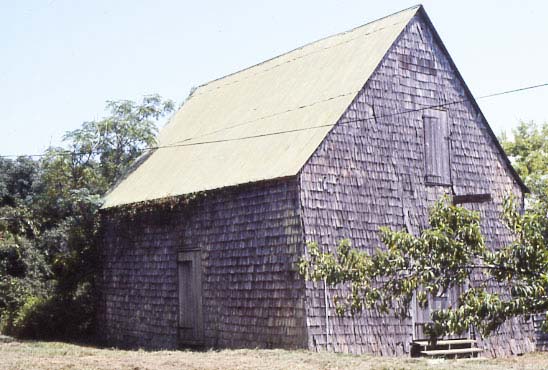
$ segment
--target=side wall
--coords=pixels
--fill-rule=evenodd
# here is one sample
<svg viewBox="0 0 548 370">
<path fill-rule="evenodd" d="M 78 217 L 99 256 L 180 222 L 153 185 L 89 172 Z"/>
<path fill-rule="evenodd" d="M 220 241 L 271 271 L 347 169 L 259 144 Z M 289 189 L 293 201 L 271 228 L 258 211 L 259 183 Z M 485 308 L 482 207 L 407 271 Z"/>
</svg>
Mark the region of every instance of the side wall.
<svg viewBox="0 0 548 370">
<path fill-rule="evenodd" d="M 450 163 L 452 186 L 428 186 L 425 182 L 425 161 L 423 115 L 421 110 L 403 114 L 395 113 L 452 102 L 466 100 L 464 89 L 430 30 L 420 16 L 416 16 L 386 55 L 384 60 L 350 107 L 302 171 L 300 180 L 305 236 L 307 241 L 315 241 L 327 248 L 333 248 L 342 238 L 350 238 L 354 246 L 370 251 L 379 246 L 378 227 L 383 226 L 409 230 L 416 234 L 427 225 L 428 207 L 444 193 L 460 195 L 466 194 L 491 193 L 493 202 L 470 206 L 481 213 L 483 231 L 490 246 L 495 248 L 508 242 L 511 237 L 499 219 L 503 197 L 509 193 L 522 197 L 521 190 L 511 175 L 481 117 L 470 102 L 447 105 L 450 139 Z M 326 346 L 324 293 L 321 285 L 307 284 L 307 311 L 309 330 L 309 345 L 310 349 L 376 353 L 386 355 L 408 353 L 412 335 L 412 322 L 368 311 L 354 318 L 337 318 L 330 299 L 329 310 L 329 342 Z M 523 353 L 534 349 L 533 334 L 529 324 L 520 326 L 517 320 L 503 326 L 495 336 L 480 344 L 488 355 L 502 355 Z M 329 297 L 333 296 L 337 291 L 329 291 Z"/>
<path fill-rule="evenodd" d="M 117 211 L 108 211 L 103 214 L 102 272 L 99 283 L 101 294 L 98 317 L 99 335 L 107 344 L 128 347 L 159 348 L 178 348 L 178 305 L 177 252 L 189 248 L 200 247 L 202 258 L 202 285 L 204 332 L 204 344 L 208 347 L 306 347 L 306 329 L 304 305 L 304 284 L 299 278 L 295 264 L 298 256 L 302 254 L 303 236 L 299 212 L 297 180 L 289 179 L 239 187 L 213 192 L 192 201 L 187 206 L 161 207 L 150 210 L 141 210 L 132 217 Z"/>
</svg>

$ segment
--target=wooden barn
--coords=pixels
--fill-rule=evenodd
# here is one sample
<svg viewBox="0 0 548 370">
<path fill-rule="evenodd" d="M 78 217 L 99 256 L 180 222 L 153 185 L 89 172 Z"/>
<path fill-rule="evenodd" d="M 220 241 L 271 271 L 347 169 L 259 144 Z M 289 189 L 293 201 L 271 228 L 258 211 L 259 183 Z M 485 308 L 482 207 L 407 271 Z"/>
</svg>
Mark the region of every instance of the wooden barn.
<svg viewBox="0 0 548 370">
<path fill-rule="evenodd" d="M 417 233 L 427 225 L 428 207 L 444 193 L 469 202 L 466 206 L 480 211 L 486 241 L 495 248 L 508 242 L 512 236 L 499 220 L 503 196 L 513 194 L 521 198 L 527 189 L 516 174 L 422 7 L 418 6 L 310 44 L 198 87 L 159 134 L 159 147 L 142 158 L 132 171 L 107 195 L 101 212 L 102 234 L 98 333 L 108 344 L 127 347 L 174 348 L 189 346 L 291 348 L 391 355 L 410 353 L 412 342 L 423 339 L 422 327 L 428 319 L 428 309 L 413 308 L 406 321 L 370 310 L 354 317 L 337 317 L 330 297 L 335 293 L 321 284 L 304 282 L 295 267 L 309 240 L 332 248 L 343 238 L 368 251 L 380 245 L 378 230 L 381 225 Z M 477 339 L 486 356 L 518 354 L 534 350 L 534 332 L 530 323 L 514 319 L 487 340 Z M 436 308 L 449 304 L 452 297 L 436 297 Z M 473 203 L 479 193 L 486 202 Z"/>
</svg>

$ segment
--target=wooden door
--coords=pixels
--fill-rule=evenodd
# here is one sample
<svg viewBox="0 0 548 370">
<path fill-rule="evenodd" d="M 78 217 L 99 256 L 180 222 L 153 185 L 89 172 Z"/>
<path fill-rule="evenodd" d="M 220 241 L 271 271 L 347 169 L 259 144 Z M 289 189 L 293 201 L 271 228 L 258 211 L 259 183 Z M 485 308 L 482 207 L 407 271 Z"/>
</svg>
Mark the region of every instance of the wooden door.
<svg viewBox="0 0 548 370">
<path fill-rule="evenodd" d="M 425 332 L 425 326 L 431 321 L 430 316 L 431 312 L 437 310 L 446 309 L 456 304 L 461 291 L 461 289 L 456 287 L 444 292 L 439 292 L 438 294 L 430 296 L 427 307 L 421 308 L 415 296 L 412 305 L 412 310 L 411 314 L 413 323 L 413 340 L 429 339 L 428 335 Z M 466 337 L 467 333 L 465 333 L 452 336 L 447 338 L 457 338 Z"/>
<path fill-rule="evenodd" d="M 201 254 L 199 250 L 180 252 L 178 256 L 178 272 L 179 294 L 179 341 L 181 345 L 199 345 L 203 343 L 203 318 L 202 311 Z"/>
</svg>

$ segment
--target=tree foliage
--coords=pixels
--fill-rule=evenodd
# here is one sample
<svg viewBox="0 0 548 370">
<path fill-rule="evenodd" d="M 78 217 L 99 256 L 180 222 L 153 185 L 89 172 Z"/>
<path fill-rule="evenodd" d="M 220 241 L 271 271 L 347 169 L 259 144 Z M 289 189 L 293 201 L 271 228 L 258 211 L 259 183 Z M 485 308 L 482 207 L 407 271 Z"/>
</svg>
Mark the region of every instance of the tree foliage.
<svg viewBox="0 0 548 370">
<path fill-rule="evenodd" d="M 98 226 L 95 214 L 101 204 L 101 197 L 125 172 L 136 158 L 147 148 L 155 147 L 156 121 L 175 109 L 172 101 L 162 99 L 157 95 L 145 96 L 140 103 L 125 100 L 106 102 L 107 116 L 100 120 L 85 122 L 79 129 L 65 133 L 63 147 L 49 148 L 39 161 L 24 156 L 14 160 L 0 159 L 0 331 L 20 336 L 48 338 L 78 336 L 91 331 L 94 315 L 94 280 L 97 263 L 96 235 Z"/>
<path fill-rule="evenodd" d="M 30 158 L 21 157 L 15 160 L 0 159 L 0 329 L 7 331 L 11 330 L 18 309 L 24 304 L 26 297 L 31 296 L 42 296 L 46 293 L 48 281 L 51 275 L 43 252 L 34 246 L 33 241 L 40 234 L 31 208 L 35 195 L 35 185 L 40 173 L 39 165 Z"/>
<path fill-rule="evenodd" d="M 433 338 L 462 332 L 473 326 L 483 335 L 487 336 L 510 318 L 548 311 L 548 203 L 539 201 L 522 214 L 512 199 L 507 199 L 504 204 L 503 220 L 516 236 L 515 241 L 497 250 L 488 249 L 481 233 L 479 213 L 447 203 L 449 199 L 442 199 L 430 210 L 430 228 L 423 230 L 418 237 L 404 231 L 396 231 L 382 227 L 380 234 L 384 247 L 371 254 L 351 247 L 349 240 L 342 240 L 335 254 L 328 251 L 322 252 L 317 244 L 308 244 L 308 254 L 300 260 L 300 272 L 305 278 L 315 281 L 324 280 L 332 286 L 349 286 L 350 292 L 347 296 L 335 297 L 338 314 L 343 314 L 347 312 L 354 314 L 366 308 L 374 308 L 386 313 L 393 310 L 396 315 L 402 318 L 408 317 L 414 295 L 421 306 L 426 307 L 434 296 L 454 288 L 461 289 L 462 293 L 455 305 L 450 308 L 431 312 L 432 321 L 426 329 Z"/>
<path fill-rule="evenodd" d="M 548 122 L 541 125 L 532 122 L 521 122 L 517 128 L 513 130 L 512 140 L 505 133 L 499 138 L 502 146 L 512 161 L 514 167 L 526 184 L 531 190 L 534 197 L 548 199 Z"/>
<path fill-rule="evenodd" d="M 78 154 L 69 160 L 77 162 L 77 167 L 84 171 L 89 168 L 93 168 L 92 174 L 98 177 L 99 181 L 89 184 L 98 187 L 99 192 L 105 192 L 110 185 L 116 181 L 125 170 L 142 152 L 143 148 L 155 146 L 156 121 L 174 109 L 174 103 L 169 100 L 164 101 L 157 95 L 145 96 L 140 104 L 130 101 L 107 101 L 107 108 L 111 115 L 98 121 L 85 122 L 80 129 L 68 132 L 64 137 L 71 151 Z M 76 173 L 73 179 L 91 180 L 89 174 L 83 173 L 81 177 Z"/>
</svg>

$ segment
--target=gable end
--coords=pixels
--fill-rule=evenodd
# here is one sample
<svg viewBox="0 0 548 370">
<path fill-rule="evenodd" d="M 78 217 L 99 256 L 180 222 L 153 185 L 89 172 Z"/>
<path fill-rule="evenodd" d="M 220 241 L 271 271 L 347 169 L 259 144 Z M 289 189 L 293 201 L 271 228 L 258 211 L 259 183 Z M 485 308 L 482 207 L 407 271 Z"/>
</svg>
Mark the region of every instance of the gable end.
<svg viewBox="0 0 548 370">
<path fill-rule="evenodd" d="M 492 139 L 496 147 L 500 152 L 501 157 L 506 165 L 507 169 L 514 178 L 521 189 L 523 193 L 530 193 L 530 191 L 512 165 L 510 160 L 501 145 L 480 108 L 476 100 L 467 85 L 438 33 L 423 7 L 421 5 L 416 16 L 420 16 L 429 28 L 437 44 L 444 54 L 451 66 L 455 74 L 459 80 L 468 99 L 478 113 L 488 133 Z"/>
</svg>

